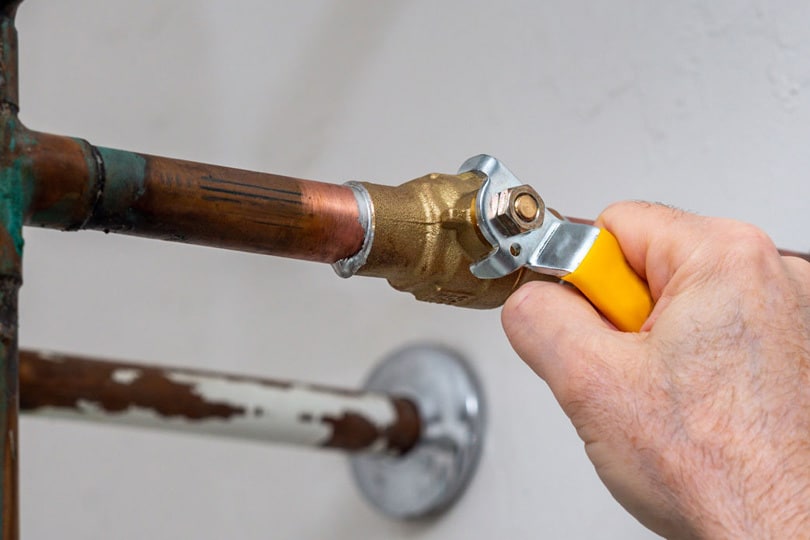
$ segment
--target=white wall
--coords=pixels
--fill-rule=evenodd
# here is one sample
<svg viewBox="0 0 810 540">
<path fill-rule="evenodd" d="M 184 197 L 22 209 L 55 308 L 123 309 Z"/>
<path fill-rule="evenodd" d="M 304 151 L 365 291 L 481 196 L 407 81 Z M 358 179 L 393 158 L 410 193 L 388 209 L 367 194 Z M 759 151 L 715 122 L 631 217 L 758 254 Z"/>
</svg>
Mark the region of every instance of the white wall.
<svg viewBox="0 0 810 540">
<path fill-rule="evenodd" d="M 573 216 L 592 217 L 613 200 L 636 198 L 666 202 L 708 214 L 745 218 L 767 229 L 782 247 L 807 250 L 810 155 L 810 4 L 799 1 L 582 1 L 512 2 L 414 1 L 206 2 L 192 1 L 26 0 L 20 10 L 22 119 L 32 128 L 84 137 L 96 144 L 335 182 L 356 178 L 395 184 L 431 171 L 453 172 L 471 154 L 491 152 L 536 186 L 549 204 Z M 650 534 L 624 513 L 597 480 L 577 438 L 546 389 L 512 353 L 499 327 L 499 314 L 420 304 L 373 279 L 339 280 L 328 266 L 94 233 L 65 233 L 28 229 L 21 311 L 21 344 L 115 357 L 356 386 L 384 353 L 413 340 L 436 339 L 468 353 L 485 381 L 491 407 L 491 424 L 482 465 L 467 495 L 449 514 L 429 524 L 403 525 L 379 517 L 357 496 L 342 455 L 28 418 L 21 423 L 22 531 L 28 539 L 410 538 L 414 539 L 511 538 L 650 538 Z"/>
</svg>

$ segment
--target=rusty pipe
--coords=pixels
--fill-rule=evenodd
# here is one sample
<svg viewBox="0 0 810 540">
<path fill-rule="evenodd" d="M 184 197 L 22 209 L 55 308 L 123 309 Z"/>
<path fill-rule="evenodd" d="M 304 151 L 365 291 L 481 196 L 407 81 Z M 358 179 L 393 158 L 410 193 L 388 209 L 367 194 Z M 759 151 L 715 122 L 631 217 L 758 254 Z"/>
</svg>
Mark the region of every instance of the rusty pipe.
<svg viewBox="0 0 810 540">
<path fill-rule="evenodd" d="M 271 174 L 179 160 L 95 146 L 84 140 L 30 131 L 20 126 L 18 155 L 31 178 L 25 224 L 64 230 L 92 229 L 329 263 L 351 256 L 359 250 L 364 240 L 364 230 L 359 221 L 357 202 L 353 191 L 348 187 Z"/>
<path fill-rule="evenodd" d="M 409 398 L 219 373 L 97 360 L 74 355 L 56 354 L 33 350 L 21 350 L 20 355 L 20 407 L 22 412 L 38 416 L 66 418 L 237 438 L 340 449 L 351 452 L 381 453 L 400 455 L 411 449 L 421 438 L 421 421 L 417 407 Z"/>
</svg>

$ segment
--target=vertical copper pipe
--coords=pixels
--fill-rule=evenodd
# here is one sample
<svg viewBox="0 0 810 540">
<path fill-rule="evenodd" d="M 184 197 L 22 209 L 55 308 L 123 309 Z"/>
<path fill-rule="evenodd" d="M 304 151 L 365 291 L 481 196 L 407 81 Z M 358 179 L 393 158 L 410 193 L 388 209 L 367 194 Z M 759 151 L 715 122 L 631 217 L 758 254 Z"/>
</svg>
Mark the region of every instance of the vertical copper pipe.
<svg viewBox="0 0 810 540">
<path fill-rule="evenodd" d="M 364 235 L 353 190 L 344 186 L 298 179 L 290 177 L 185 161 L 93 146 L 82 140 L 28 131 L 23 151 L 33 170 L 34 182 L 26 220 L 26 224 L 67 230 L 92 229 L 330 263 L 350 256 L 360 250 Z"/>
<path fill-rule="evenodd" d="M 0 461 L 2 465 L 2 478 L 0 496 L 0 540 L 16 540 L 19 536 L 18 483 L 18 400 L 17 311 L 18 291 L 21 284 L 22 248 L 22 224 L 26 175 L 27 171 L 18 159 L 17 150 L 19 127 L 17 113 L 19 109 L 17 79 L 17 35 L 13 20 L 20 1 L 2 1 L 0 5 L 0 438 Z"/>
</svg>

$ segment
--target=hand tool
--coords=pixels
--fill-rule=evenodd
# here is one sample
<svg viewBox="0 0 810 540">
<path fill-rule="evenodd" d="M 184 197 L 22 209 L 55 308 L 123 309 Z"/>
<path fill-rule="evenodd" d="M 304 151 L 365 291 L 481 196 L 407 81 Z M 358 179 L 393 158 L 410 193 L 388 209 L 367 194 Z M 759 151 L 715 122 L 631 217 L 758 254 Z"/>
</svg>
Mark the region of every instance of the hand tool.
<svg viewBox="0 0 810 540">
<path fill-rule="evenodd" d="M 639 331 L 649 315 L 654 304 L 647 285 L 628 264 L 615 237 L 607 230 L 593 226 L 569 221 L 553 210 L 546 208 L 543 200 L 531 186 L 524 184 L 499 161 L 489 155 L 480 155 L 469 159 L 461 167 L 459 173 L 474 172 L 485 178 L 475 200 L 476 223 L 481 234 L 492 246 L 492 252 L 470 265 L 471 273 L 480 279 L 496 279 L 510 274 L 524 266 L 536 272 L 556 277 L 575 286 L 617 329 L 625 331 Z"/>
</svg>

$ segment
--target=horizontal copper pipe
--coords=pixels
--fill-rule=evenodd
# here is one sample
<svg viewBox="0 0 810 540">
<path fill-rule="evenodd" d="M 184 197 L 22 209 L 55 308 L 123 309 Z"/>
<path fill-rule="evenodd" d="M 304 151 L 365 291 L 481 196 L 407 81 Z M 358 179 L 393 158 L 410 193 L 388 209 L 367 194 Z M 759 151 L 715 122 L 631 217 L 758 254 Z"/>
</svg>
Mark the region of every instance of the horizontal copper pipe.
<svg viewBox="0 0 810 540">
<path fill-rule="evenodd" d="M 801 258 L 810 262 L 810 254 L 806 253 L 802 253 L 794 251 L 780 249 L 779 252 L 781 255 Z"/>
<path fill-rule="evenodd" d="M 420 440 L 421 421 L 417 407 L 411 400 L 402 397 L 210 372 L 107 361 L 23 349 L 19 356 L 20 410 L 26 413 L 238 438 L 333 448 L 354 452 L 406 453 Z"/>
<path fill-rule="evenodd" d="M 82 140 L 24 130 L 21 137 L 22 153 L 31 172 L 31 192 L 26 224 L 65 230 L 93 229 L 328 263 L 351 256 L 360 249 L 364 236 L 353 191 L 348 187 L 271 174 L 197 163 L 93 146 Z"/>
<path fill-rule="evenodd" d="M 331 263 L 357 253 L 363 244 L 364 234 L 354 193 L 349 187 L 276 175 L 160 157 L 94 146 L 84 140 L 30 131 L 19 125 L 16 145 L 30 184 L 25 224 L 65 230 L 93 229 L 321 262 Z M 783 253 L 810 259 L 810 255 L 784 251 Z M 573 221 L 591 224 L 590 220 L 568 218 Z"/>
</svg>

